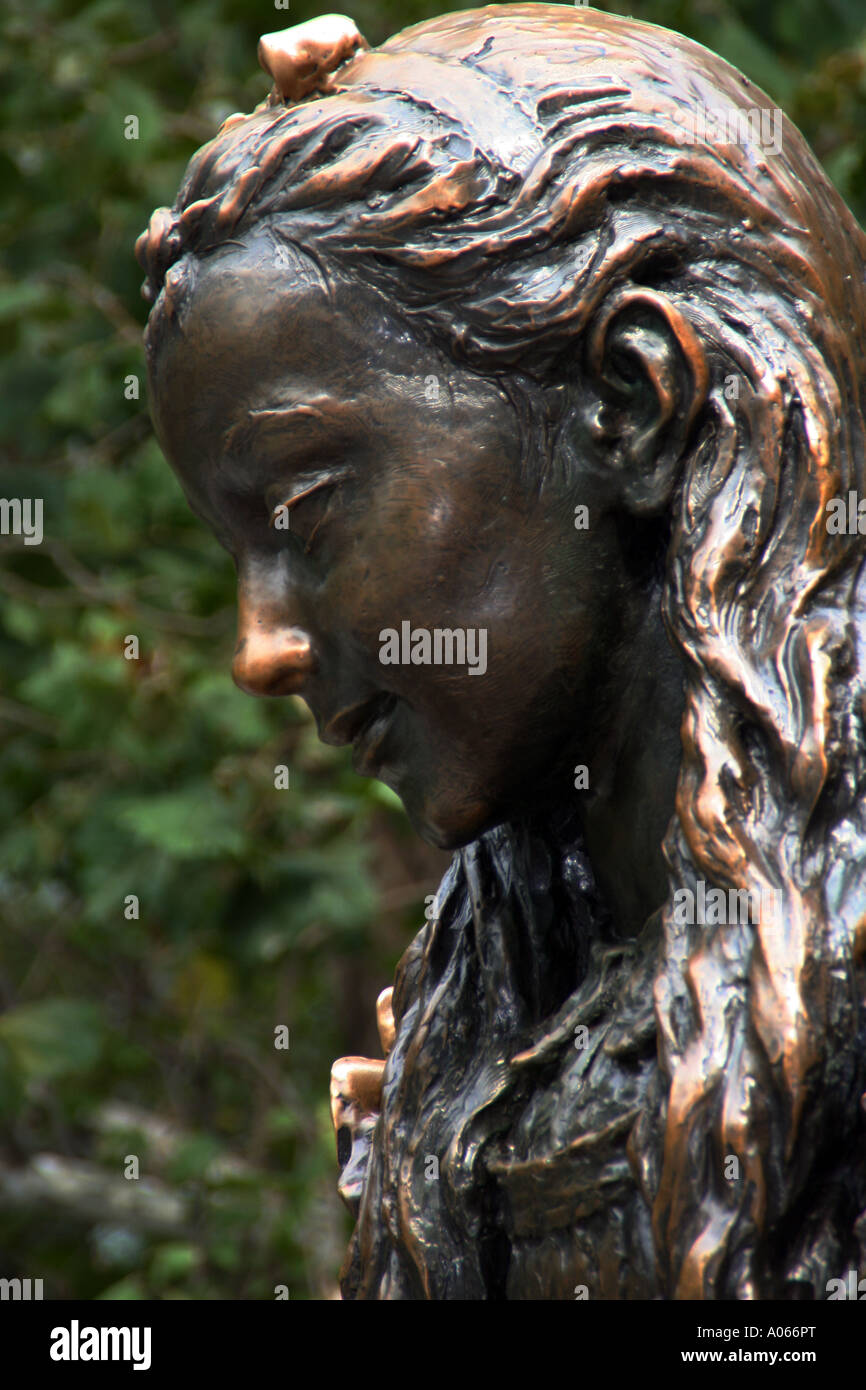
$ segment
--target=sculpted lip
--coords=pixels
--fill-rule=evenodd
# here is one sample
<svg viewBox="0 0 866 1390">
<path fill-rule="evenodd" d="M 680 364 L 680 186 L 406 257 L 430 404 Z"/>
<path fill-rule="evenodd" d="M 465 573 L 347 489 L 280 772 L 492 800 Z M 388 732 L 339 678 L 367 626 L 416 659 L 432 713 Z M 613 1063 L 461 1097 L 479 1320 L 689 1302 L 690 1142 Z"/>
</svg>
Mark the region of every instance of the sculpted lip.
<svg viewBox="0 0 866 1390">
<path fill-rule="evenodd" d="M 397 697 L 390 695 L 384 695 L 375 702 L 369 716 L 356 731 L 352 739 L 353 747 L 353 769 L 360 775 L 373 775 L 379 765 L 379 754 L 390 725 L 392 715 L 397 703 Z"/>
<path fill-rule="evenodd" d="M 375 696 L 338 713 L 320 732 L 320 739 L 329 744 L 339 746 L 351 743 L 357 748 L 370 742 L 368 738 L 386 722 L 397 702 L 398 697 L 379 691 Z"/>
</svg>

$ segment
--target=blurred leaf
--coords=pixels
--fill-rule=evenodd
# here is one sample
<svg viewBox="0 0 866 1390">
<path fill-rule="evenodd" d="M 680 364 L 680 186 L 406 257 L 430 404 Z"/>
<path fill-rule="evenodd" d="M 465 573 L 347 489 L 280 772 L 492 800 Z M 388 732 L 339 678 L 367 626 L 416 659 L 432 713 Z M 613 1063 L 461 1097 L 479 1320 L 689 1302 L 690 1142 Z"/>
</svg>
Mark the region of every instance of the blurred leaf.
<svg viewBox="0 0 866 1390">
<path fill-rule="evenodd" d="M 193 1014 L 199 1011 L 219 1010 L 225 1006 L 232 993 L 232 975 L 224 961 L 205 953 L 197 953 L 184 967 L 175 979 L 174 996 L 176 1007 L 185 1014 Z"/>
<path fill-rule="evenodd" d="M 118 808 L 119 821 L 133 830 L 141 839 L 177 859 L 212 858 L 228 855 L 240 855 L 244 848 L 244 838 L 232 808 L 207 783 L 192 783 L 182 790 L 134 800 Z"/>
<path fill-rule="evenodd" d="M 174 1281 L 186 1277 L 200 1262 L 200 1255 L 194 1246 L 182 1243 L 169 1243 L 157 1248 L 153 1255 L 150 1270 L 150 1277 L 155 1288 L 159 1289 Z"/>
<path fill-rule="evenodd" d="M 221 1146 L 212 1137 L 200 1135 L 185 1140 L 178 1148 L 169 1165 L 169 1172 L 173 1182 L 184 1183 L 191 1179 L 200 1179 L 204 1177 L 210 1164 L 220 1152 Z"/>
<path fill-rule="evenodd" d="M 134 1301 L 147 1299 L 148 1294 L 143 1283 L 140 1279 L 131 1276 L 115 1283 L 96 1296 L 98 1299 L 112 1301 L 122 1301 L 127 1300 Z"/>
<path fill-rule="evenodd" d="M 30 1079 L 51 1080 L 70 1075 L 81 1075 L 92 1069 L 98 1061 L 104 1038 L 103 1020 L 98 1006 L 88 1000 L 52 999 L 11 1009 L 0 1016 L 0 1040 L 5 1043 L 22 1073 Z"/>
</svg>

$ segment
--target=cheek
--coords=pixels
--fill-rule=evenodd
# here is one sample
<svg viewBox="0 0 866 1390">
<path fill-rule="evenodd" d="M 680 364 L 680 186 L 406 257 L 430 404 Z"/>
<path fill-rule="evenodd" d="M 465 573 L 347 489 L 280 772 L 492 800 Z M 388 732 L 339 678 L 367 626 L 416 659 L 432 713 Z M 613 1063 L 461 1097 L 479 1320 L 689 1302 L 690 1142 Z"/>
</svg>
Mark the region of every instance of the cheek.
<svg viewBox="0 0 866 1390">
<path fill-rule="evenodd" d="M 555 574 L 562 566 L 562 558 L 552 561 L 549 528 L 542 531 L 497 492 L 498 514 L 480 488 L 451 486 L 448 496 L 404 477 L 373 495 L 352 534 L 338 535 L 322 596 L 328 623 L 354 650 L 363 650 L 371 679 L 404 696 L 412 708 L 415 746 L 436 743 L 438 756 L 445 758 L 459 742 L 462 755 L 495 762 L 500 750 L 522 738 L 531 711 L 544 704 L 544 686 L 562 687 L 563 627 L 569 605 Z M 383 629 L 399 633 L 404 622 L 413 630 L 463 629 L 467 659 L 459 674 L 452 664 L 403 663 L 395 664 L 380 662 Z"/>
<path fill-rule="evenodd" d="M 491 568 L 491 559 L 461 508 L 439 496 L 421 495 L 401 504 L 371 501 L 367 523 L 351 537 L 328 581 L 329 599 L 351 611 L 368 631 L 409 619 L 414 625 L 452 623 L 475 604 Z"/>
</svg>

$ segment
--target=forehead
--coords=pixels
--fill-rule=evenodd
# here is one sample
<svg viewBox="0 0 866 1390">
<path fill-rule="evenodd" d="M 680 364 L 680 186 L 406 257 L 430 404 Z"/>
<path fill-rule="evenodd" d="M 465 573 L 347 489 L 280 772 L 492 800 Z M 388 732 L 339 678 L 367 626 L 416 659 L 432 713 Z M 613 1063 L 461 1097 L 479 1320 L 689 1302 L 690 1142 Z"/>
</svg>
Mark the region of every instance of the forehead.
<svg viewBox="0 0 866 1390">
<path fill-rule="evenodd" d="M 180 297 L 171 315 L 164 313 L 148 362 L 151 401 L 158 437 L 170 461 L 177 466 L 218 450 L 221 438 L 252 409 L 274 403 L 275 396 L 357 398 L 386 385 L 389 378 L 417 373 L 417 348 L 408 329 L 370 287 L 327 278 L 311 259 L 262 237 L 204 260 L 190 289 Z"/>
</svg>

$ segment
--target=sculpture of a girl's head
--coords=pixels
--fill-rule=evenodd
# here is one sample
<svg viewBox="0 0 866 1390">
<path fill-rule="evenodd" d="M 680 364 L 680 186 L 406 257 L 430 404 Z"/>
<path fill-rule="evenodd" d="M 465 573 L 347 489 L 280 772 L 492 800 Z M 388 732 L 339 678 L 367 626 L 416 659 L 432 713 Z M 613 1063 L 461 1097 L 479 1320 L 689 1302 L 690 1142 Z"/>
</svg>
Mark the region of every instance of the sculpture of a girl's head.
<svg viewBox="0 0 866 1390">
<path fill-rule="evenodd" d="M 152 399 L 160 439 L 193 504 L 236 558 L 241 628 L 235 678 L 255 694 L 305 696 L 327 741 L 354 742 L 357 768 L 390 782 L 427 838 L 454 847 L 546 806 L 577 805 L 595 874 L 623 937 L 664 905 L 655 994 L 661 1100 L 636 1126 L 631 1154 L 653 1208 L 654 1241 L 666 1288 L 681 1294 L 752 1293 L 760 1282 L 760 1243 L 800 1198 L 831 1137 L 851 1126 L 862 1069 L 856 1047 L 866 942 L 863 536 L 828 525 L 828 501 L 866 490 L 866 240 L 796 130 L 785 120 L 766 143 L 754 118 L 727 131 L 694 121 L 695 112 L 760 113 L 768 99 L 720 59 L 662 29 L 566 6 L 516 5 L 447 16 L 406 30 L 375 51 L 359 51 L 304 99 L 231 119 L 191 163 L 173 210 L 159 209 L 138 246 L 152 308 L 147 339 Z M 689 923 L 677 907 L 701 885 L 747 893 L 762 906 L 756 924 Z M 724 1155 L 740 1156 L 746 1181 L 725 1181 Z M 575 765 L 588 769 L 588 788 L 575 790 Z"/>
</svg>

